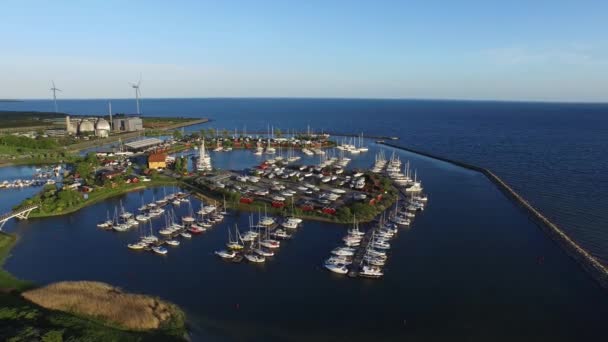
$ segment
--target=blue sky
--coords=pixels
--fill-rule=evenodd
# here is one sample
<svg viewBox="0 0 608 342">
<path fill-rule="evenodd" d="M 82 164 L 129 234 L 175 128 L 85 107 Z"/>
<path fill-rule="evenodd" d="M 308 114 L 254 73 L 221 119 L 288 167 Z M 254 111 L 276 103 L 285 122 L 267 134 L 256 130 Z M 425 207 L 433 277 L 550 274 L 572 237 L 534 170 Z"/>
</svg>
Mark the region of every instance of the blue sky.
<svg viewBox="0 0 608 342">
<path fill-rule="evenodd" d="M 588 101 L 608 101 L 608 1 L 525 0 L 391 1 L 99 1 L 95 4 L 75 1 L 9 1 L 3 1 L 0 17 L 2 48 L 0 55 L 0 98 L 48 98 L 51 78 L 62 89 L 64 98 L 120 98 L 133 96 L 128 84 L 142 76 L 142 96 L 148 97 L 352 97 Z"/>
</svg>

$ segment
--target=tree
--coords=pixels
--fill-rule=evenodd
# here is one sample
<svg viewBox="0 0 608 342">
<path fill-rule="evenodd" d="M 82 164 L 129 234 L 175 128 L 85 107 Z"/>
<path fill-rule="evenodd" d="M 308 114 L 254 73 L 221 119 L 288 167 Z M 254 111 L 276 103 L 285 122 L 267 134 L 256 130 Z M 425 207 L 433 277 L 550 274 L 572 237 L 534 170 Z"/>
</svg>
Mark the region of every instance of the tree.
<svg viewBox="0 0 608 342">
<path fill-rule="evenodd" d="M 173 138 L 177 140 L 181 139 L 183 136 L 182 132 L 179 130 L 174 130 L 173 133 Z"/>
<path fill-rule="evenodd" d="M 365 219 L 371 219 L 376 213 L 376 209 L 370 205 L 369 204 L 361 203 L 354 203 L 351 210 L 358 218 Z"/>
<path fill-rule="evenodd" d="M 228 130 L 227 129 L 223 129 L 222 132 L 222 136 L 223 138 L 227 138 L 229 134 Z"/>
<path fill-rule="evenodd" d="M 207 131 L 207 136 L 211 138 L 215 136 L 216 134 L 216 130 L 212 128 L 208 128 Z"/>
<path fill-rule="evenodd" d="M 176 158 L 175 162 L 174 163 L 174 170 L 178 172 L 182 169 L 182 158 Z"/>
<path fill-rule="evenodd" d="M 274 134 L 276 138 L 280 138 L 282 137 L 282 133 L 281 129 L 278 128 L 274 130 Z"/>
<path fill-rule="evenodd" d="M 207 135 L 207 130 L 203 128 L 203 129 L 200 130 L 200 134 L 203 139 L 205 139 Z"/>
<path fill-rule="evenodd" d="M 344 207 L 340 207 L 337 211 L 336 216 L 340 221 L 344 222 L 348 222 L 352 220 L 352 213 L 350 209 L 350 208 L 343 206 Z"/>
</svg>

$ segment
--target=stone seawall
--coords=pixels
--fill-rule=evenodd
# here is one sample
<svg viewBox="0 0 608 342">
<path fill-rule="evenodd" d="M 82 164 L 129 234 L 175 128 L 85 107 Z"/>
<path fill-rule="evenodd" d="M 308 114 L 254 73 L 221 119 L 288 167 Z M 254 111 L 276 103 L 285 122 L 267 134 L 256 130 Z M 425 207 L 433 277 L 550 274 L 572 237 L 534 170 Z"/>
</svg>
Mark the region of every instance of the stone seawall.
<svg viewBox="0 0 608 342">
<path fill-rule="evenodd" d="M 439 156 L 429 153 L 387 142 L 382 142 L 381 144 L 449 163 L 482 173 L 504 193 L 509 199 L 513 201 L 526 211 L 528 215 L 532 218 L 543 231 L 547 234 L 589 273 L 603 288 L 608 289 L 608 268 L 601 263 L 583 248 L 564 233 L 562 229 L 545 217 L 540 211 L 533 207 L 530 203 L 514 190 L 503 180 L 488 169 L 477 166 L 467 163 Z"/>
</svg>

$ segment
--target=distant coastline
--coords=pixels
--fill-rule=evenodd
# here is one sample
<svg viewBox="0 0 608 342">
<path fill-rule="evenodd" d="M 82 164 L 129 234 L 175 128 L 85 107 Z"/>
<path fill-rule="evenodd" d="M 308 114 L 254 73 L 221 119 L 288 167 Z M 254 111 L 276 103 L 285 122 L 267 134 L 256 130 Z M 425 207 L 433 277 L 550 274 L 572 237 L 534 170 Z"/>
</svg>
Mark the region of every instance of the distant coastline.
<svg viewBox="0 0 608 342">
<path fill-rule="evenodd" d="M 145 101 L 154 100 L 310 100 L 331 101 L 335 100 L 364 101 L 400 101 L 423 102 L 456 102 L 465 103 L 469 102 L 474 103 L 509 103 L 540 104 L 591 105 L 604 105 L 608 104 L 608 100 L 566 100 L 544 99 L 498 99 L 450 98 L 413 98 L 391 97 L 340 97 L 298 96 L 220 96 L 198 97 L 170 97 L 146 97 Z M 58 99 L 58 104 L 62 101 L 97 101 L 132 100 L 132 97 L 95 98 L 84 97 L 82 98 L 66 98 Z M 46 98 L 28 98 L 24 99 L 0 99 L 0 102 L 16 102 L 39 101 L 52 101 L 52 99 Z"/>
</svg>

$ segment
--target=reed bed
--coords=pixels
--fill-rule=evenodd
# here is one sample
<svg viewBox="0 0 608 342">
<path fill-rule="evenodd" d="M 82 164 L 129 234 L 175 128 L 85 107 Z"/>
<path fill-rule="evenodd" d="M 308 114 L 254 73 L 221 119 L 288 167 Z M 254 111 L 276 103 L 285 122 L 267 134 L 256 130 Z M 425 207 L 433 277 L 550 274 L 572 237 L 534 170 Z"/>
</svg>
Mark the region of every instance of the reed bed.
<svg viewBox="0 0 608 342">
<path fill-rule="evenodd" d="M 47 309 L 57 310 L 85 316 L 131 330 L 149 330 L 170 327 L 183 321 L 183 314 L 175 305 L 150 296 L 126 293 L 120 289 L 104 283 L 87 281 L 76 281 L 72 282 L 60 282 L 22 293 L 23 297 Z"/>
</svg>

